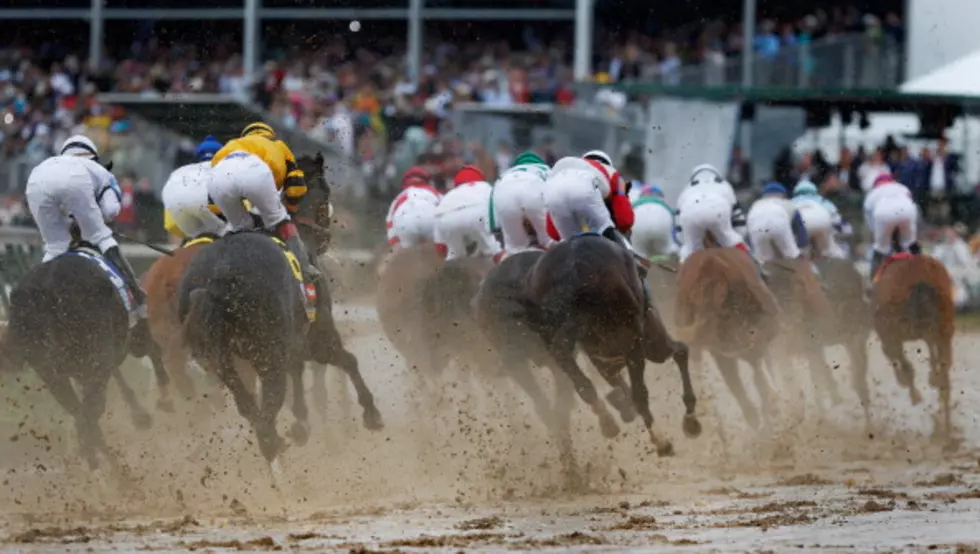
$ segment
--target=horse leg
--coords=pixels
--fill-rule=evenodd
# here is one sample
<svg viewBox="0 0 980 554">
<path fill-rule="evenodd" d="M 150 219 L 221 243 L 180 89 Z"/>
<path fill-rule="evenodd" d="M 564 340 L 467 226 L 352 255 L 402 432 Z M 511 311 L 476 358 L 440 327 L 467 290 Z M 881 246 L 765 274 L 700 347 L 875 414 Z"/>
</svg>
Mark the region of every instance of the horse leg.
<svg viewBox="0 0 980 554">
<path fill-rule="evenodd" d="M 302 446 L 307 443 L 309 436 L 309 431 L 308 410 L 305 397 L 305 390 L 303 380 L 305 369 L 305 364 L 301 361 L 292 363 L 289 371 L 293 387 L 293 399 L 292 410 L 295 420 L 287 436 L 295 442 L 298 446 Z"/>
<path fill-rule="evenodd" d="M 172 398 L 170 396 L 170 377 L 164 365 L 162 358 L 162 352 L 158 344 L 154 341 L 150 341 L 150 346 L 148 354 L 153 368 L 156 383 L 158 391 L 158 397 L 156 403 L 157 410 L 166 413 L 174 413 L 175 410 Z"/>
<path fill-rule="evenodd" d="M 558 416 L 554 412 L 538 382 L 532 373 L 529 365 L 526 360 L 502 360 L 504 365 L 502 369 L 527 395 L 530 399 L 536 414 L 545 426 L 552 432 L 558 433 Z"/>
<path fill-rule="evenodd" d="M 91 450 L 91 456 L 93 460 L 96 452 L 102 452 L 111 465 L 114 472 L 118 474 L 120 469 L 115 457 L 106 444 L 100 424 L 100 420 L 105 411 L 108 382 L 111 372 L 96 371 L 94 375 L 87 376 L 82 381 L 82 397 L 80 415 L 76 420 L 77 430 L 82 443 L 88 445 L 86 448 Z M 90 458 L 90 466 L 94 467 Z"/>
<path fill-rule="evenodd" d="M 359 364 L 355 355 L 345 349 L 338 331 L 331 316 L 326 320 L 317 322 L 315 329 L 320 329 L 312 346 L 319 351 L 313 357 L 321 363 L 333 365 L 342 369 L 346 374 L 355 388 L 359 404 L 363 410 L 363 422 L 366 429 L 373 430 L 381 430 L 384 426 L 381 415 L 374 402 L 373 394 L 367 386 L 359 370 Z M 329 303 L 326 308 L 320 308 L 330 314 Z M 316 344 L 323 340 L 322 347 Z"/>
<path fill-rule="evenodd" d="M 608 438 L 613 438 L 619 434 L 619 428 L 615 421 L 598 395 L 594 385 L 577 364 L 574 355 L 575 340 L 573 327 L 566 323 L 556 334 L 549 345 L 549 350 L 554 360 L 571 380 L 577 393 L 590 407 L 598 419 L 603 435 Z"/>
<path fill-rule="evenodd" d="M 637 345 L 627 356 L 627 367 L 629 372 L 633 403 L 644 422 L 652 443 L 656 446 L 658 456 L 671 456 L 674 452 L 672 444 L 660 431 L 654 428 L 653 418 L 649 405 L 649 395 L 644 376 L 645 368 L 645 357 L 641 345 Z"/>
<path fill-rule="evenodd" d="M 673 340 L 658 314 L 652 309 L 648 307 L 645 328 L 644 352 L 646 359 L 658 364 L 663 364 L 668 358 L 672 358 L 678 368 L 681 377 L 683 394 L 682 398 L 685 408 L 685 415 L 683 421 L 683 431 L 687 437 L 692 438 L 700 436 L 701 432 L 701 425 L 695 413 L 696 405 L 696 397 L 694 392 L 689 370 L 689 347 L 682 342 Z"/>
<path fill-rule="evenodd" d="M 256 430 L 261 453 L 271 465 L 283 449 L 284 444 L 276 429 L 276 422 L 278 414 L 285 400 L 287 383 L 286 373 L 279 371 L 277 367 L 269 367 L 256 368 L 261 377 L 261 394 L 262 398 L 257 420 Z"/>
<path fill-rule="evenodd" d="M 312 392 L 313 402 L 324 421 L 327 419 L 327 415 L 329 403 L 328 398 L 328 391 L 326 383 L 326 375 L 327 367 L 325 364 L 313 364 L 311 369 L 313 378 L 312 387 Z"/>
<path fill-rule="evenodd" d="M 911 363 L 905 355 L 902 341 L 893 341 L 882 338 L 881 344 L 884 353 L 890 362 L 895 373 L 896 379 L 899 385 L 909 390 L 910 401 L 912 405 L 917 405 L 922 402 L 922 397 L 915 384 L 914 379 L 914 368 Z"/>
<path fill-rule="evenodd" d="M 949 341 L 945 341 L 941 338 L 938 340 L 929 342 L 930 358 L 930 384 L 937 389 L 940 402 L 940 409 L 935 418 L 936 423 L 934 432 L 942 438 L 948 440 L 952 435 L 951 408 L 951 388 L 950 373 L 952 362 L 952 347 Z"/>
<path fill-rule="evenodd" d="M 603 378 L 613 389 L 606 396 L 606 401 L 614 407 L 620 414 L 623 423 L 630 423 L 637 417 L 636 409 L 631 399 L 631 389 L 622 374 L 622 360 L 607 361 L 594 356 L 588 357 Z"/>
<path fill-rule="evenodd" d="M 815 400 L 819 407 L 823 405 L 823 398 L 822 392 L 829 396 L 832 406 L 839 404 L 842 400 L 837 383 L 832 374 L 830 368 L 827 364 L 825 359 L 822 345 L 811 339 L 805 342 L 805 357 L 815 389 Z"/>
<path fill-rule="evenodd" d="M 753 377 L 763 410 L 763 414 L 767 421 L 771 421 L 776 405 L 775 405 L 778 395 L 775 390 L 769 369 L 773 365 L 767 362 L 767 356 L 762 356 L 750 361 L 753 372 Z"/>
<path fill-rule="evenodd" d="M 867 342 L 866 337 L 862 337 L 850 339 L 847 349 L 850 358 L 852 377 L 852 385 L 858 397 L 864 412 L 867 432 L 871 433 L 871 407 L 870 392 L 868 382 L 868 365 Z"/>
<path fill-rule="evenodd" d="M 723 378 L 726 384 L 738 403 L 748 424 L 754 429 L 758 429 L 760 422 L 758 411 L 749 399 L 738 371 L 737 361 L 720 355 L 714 355 L 716 363 Z"/>
<path fill-rule="evenodd" d="M 146 430 L 152 427 L 153 421 L 151 416 L 140 404 L 133 390 L 126 381 L 122 375 L 120 367 L 115 367 L 112 371 L 112 376 L 119 387 L 122 397 L 130 412 L 131 420 L 135 429 L 140 430 Z"/>
<path fill-rule="evenodd" d="M 173 382 L 179 394 L 187 400 L 192 400 L 196 398 L 196 388 L 188 372 L 187 366 L 189 357 L 184 346 L 179 330 L 168 330 L 166 340 L 160 345 L 158 354 L 161 358 L 162 366 Z M 153 355 L 153 351 L 151 347 L 151 360 Z"/>
<path fill-rule="evenodd" d="M 73 419 L 78 430 L 79 422 L 82 418 L 82 404 L 69 378 L 56 375 L 47 368 L 36 366 L 35 371 L 59 404 Z M 93 470 L 98 467 L 98 463 L 93 446 L 85 442 L 82 435 L 77 433 L 78 437 L 81 455 Z"/>
<path fill-rule="evenodd" d="M 260 417 L 260 411 L 254 395 L 250 393 L 238 371 L 230 353 L 223 352 L 216 366 L 218 376 L 232 394 L 239 414 L 248 421 L 255 431 L 259 439 L 260 450 L 267 460 L 271 461 L 278 452 L 281 446 L 278 440 L 267 444 L 268 437 L 259 431 L 262 424 Z"/>
<path fill-rule="evenodd" d="M 571 430 L 571 418 L 574 407 L 575 390 L 573 382 L 564 372 L 553 365 L 549 364 L 555 381 L 555 389 L 556 395 L 554 411 L 555 419 L 555 426 L 560 459 L 565 477 L 566 487 L 569 492 L 584 492 L 586 483 L 579 471 L 574 452 Z"/>
</svg>

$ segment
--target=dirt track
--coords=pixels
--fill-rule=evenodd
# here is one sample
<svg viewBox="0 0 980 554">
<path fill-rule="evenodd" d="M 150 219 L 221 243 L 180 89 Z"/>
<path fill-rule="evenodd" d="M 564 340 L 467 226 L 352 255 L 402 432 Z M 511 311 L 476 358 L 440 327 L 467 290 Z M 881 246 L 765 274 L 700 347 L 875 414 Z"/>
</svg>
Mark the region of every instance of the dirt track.
<svg viewBox="0 0 980 554">
<path fill-rule="evenodd" d="M 845 360 L 836 371 L 846 401 L 824 417 L 794 397 L 782 404 L 782 423 L 770 431 L 750 432 L 711 367 L 695 370 L 705 433 L 697 440 L 683 439 L 680 428 L 681 405 L 677 373 L 672 364 L 647 368 L 658 421 L 675 442 L 677 457 L 657 459 L 639 422 L 621 426 L 625 433 L 613 441 L 602 440 L 592 415 L 581 406 L 576 413 L 576 453 L 591 492 L 573 495 L 562 492 L 563 476 L 547 433 L 508 381 L 492 381 L 492 398 L 460 375 L 446 375 L 438 389 L 443 400 L 424 400 L 401 361 L 371 323 L 361 322 L 351 343 L 388 426 L 375 434 L 359 427 L 360 408 L 333 401 L 324 420 L 314 409 L 311 444 L 287 450 L 277 488 L 233 407 L 211 417 L 201 404 L 183 404 L 178 415 L 157 414 L 153 431 L 134 432 L 114 390 L 106 427 L 109 443 L 124 455 L 135 486 L 122 492 L 109 479 L 92 476 L 73 455 L 75 445 L 61 414 L 31 376 L 4 381 L 2 414 L 2 549 L 22 552 L 242 550 L 341 551 L 493 551 L 547 549 L 775 551 L 779 550 L 974 551 L 980 544 L 980 435 L 972 407 L 980 404 L 980 381 L 973 370 L 980 347 L 978 334 L 957 338 L 954 371 L 955 421 L 964 436 L 958 451 L 947 454 L 929 439 L 936 399 L 926 382 L 925 364 L 914 355 L 925 403 L 913 407 L 897 386 L 875 343 L 872 347 L 875 428 L 870 438 L 865 431 Z M 154 403 L 147 369 L 127 368 L 148 408 Z M 279 418 L 284 429 L 292 419 L 287 407 Z M 725 421 L 725 442 L 719 438 L 718 416 Z M 779 372 L 799 372 L 787 363 Z"/>
</svg>

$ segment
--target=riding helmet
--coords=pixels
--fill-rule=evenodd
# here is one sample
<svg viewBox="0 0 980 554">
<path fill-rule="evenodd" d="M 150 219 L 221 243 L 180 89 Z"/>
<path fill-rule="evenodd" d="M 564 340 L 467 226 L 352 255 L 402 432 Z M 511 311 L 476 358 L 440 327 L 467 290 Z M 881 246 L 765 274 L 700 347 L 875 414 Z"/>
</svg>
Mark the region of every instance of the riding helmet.
<svg viewBox="0 0 980 554">
<path fill-rule="evenodd" d="M 612 166 L 613 164 L 611 159 L 609 155 L 604 152 L 600 150 L 592 150 L 583 154 L 582 159 L 597 161 L 604 164 L 608 166 Z"/>
<path fill-rule="evenodd" d="M 762 195 L 765 196 L 773 194 L 778 194 L 783 196 L 787 196 L 788 192 L 786 188 L 780 183 L 776 182 L 772 182 L 764 186 L 762 190 Z"/>
<path fill-rule="evenodd" d="M 97 161 L 99 157 L 96 145 L 89 138 L 82 135 L 74 135 L 65 140 L 60 150 L 60 155 L 67 156 L 72 156 L 85 157 Z"/>
<path fill-rule="evenodd" d="M 693 169 L 690 180 L 692 186 L 702 181 L 695 179 L 700 173 L 705 172 L 712 174 L 714 182 L 719 183 L 724 182 L 724 179 L 719 171 L 713 166 L 709 164 L 701 164 Z"/>
<path fill-rule="evenodd" d="M 526 151 L 517 156 L 514 162 L 514 166 L 529 165 L 538 164 L 545 165 L 544 161 L 539 155 L 534 152 L 530 151 Z"/>
<path fill-rule="evenodd" d="M 432 177 L 427 170 L 417 166 L 411 168 L 405 172 L 402 178 L 402 187 L 405 188 L 413 186 L 426 186 L 431 184 Z"/>
<path fill-rule="evenodd" d="M 252 135 L 259 135 L 271 140 L 276 140 L 276 134 L 272 127 L 262 122 L 253 122 L 245 127 L 241 133 L 241 137 L 244 137 Z"/>
<path fill-rule="evenodd" d="M 486 182 L 486 178 L 482 171 L 477 167 L 473 165 L 464 165 L 457 173 L 454 178 L 454 186 L 458 186 L 464 184 L 478 182 Z"/>
<path fill-rule="evenodd" d="M 876 177 L 873 184 L 873 188 L 886 184 L 897 183 L 894 177 L 889 173 L 882 173 Z"/>
<path fill-rule="evenodd" d="M 222 144 L 209 134 L 196 148 L 196 156 L 199 162 L 211 160 L 216 153 L 222 148 Z"/>
<path fill-rule="evenodd" d="M 793 190 L 793 196 L 815 195 L 819 194 L 818 190 L 815 184 L 808 180 L 801 180 L 795 187 Z"/>
</svg>

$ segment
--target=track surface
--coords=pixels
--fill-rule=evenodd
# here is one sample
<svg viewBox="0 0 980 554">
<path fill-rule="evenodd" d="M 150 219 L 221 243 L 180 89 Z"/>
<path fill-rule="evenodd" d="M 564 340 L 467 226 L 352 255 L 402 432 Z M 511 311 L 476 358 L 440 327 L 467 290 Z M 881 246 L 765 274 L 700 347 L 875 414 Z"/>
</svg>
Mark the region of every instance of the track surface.
<svg viewBox="0 0 980 554">
<path fill-rule="evenodd" d="M 177 414 L 156 414 L 152 431 L 135 432 L 113 386 L 105 426 L 109 444 L 119 450 L 131 471 L 132 485 L 124 490 L 108 477 L 89 473 L 74 456 L 75 441 L 62 413 L 30 374 L 3 379 L 0 456 L 0 550 L 22 552 L 153 551 L 157 552 L 267 550 L 343 552 L 581 550 L 636 551 L 975 551 L 980 544 L 980 435 L 972 406 L 980 405 L 980 381 L 973 369 L 980 352 L 980 334 L 957 336 L 953 379 L 961 441 L 955 452 L 946 452 L 929 438 L 937 398 L 926 382 L 926 362 L 911 349 L 926 402 L 912 407 L 873 342 L 871 352 L 875 425 L 870 435 L 865 431 L 844 355 L 829 350 L 846 401 L 821 415 L 810 399 L 786 392 L 778 424 L 758 432 L 749 430 L 711 364 L 693 369 L 705 433 L 696 441 L 681 437 L 679 380 L 674 365 L 647 366 L 656 418 L 674 441 L 678 456 L 663 460 L 653 453 L 639 422 L 621 426 L 624 433 L 612 441 L 602 439 L 593 417 L 580 403 L 575 415 L 576 453 L 588 490 L 569 494 L 555 449 L 544 429 L 509 381 L 489 378 L 482 381 L 453 370 L 421 392 L 418 384 L 425 376 L 410 372 L 380 333 L 369 308 L 346 308 L 349 339 L 385 419 L 387 429 L 374 434 L 361 428 L 357 403 L 342 401 L 344 379 L 330 369 L 331 402 L 324 415 L 312 408 L 313 437 L 308 445 L 287 450 L 276 486 L 236 411 L 230 405 L 212 414 L 209 401 L 180 403 Z M 135 363 L 127 371 L 148 409 L 155 395 L 148 370 Z M 787 362 L 776 370 L 784 380 L 803 371 Z M 279 417 L 283 430 L 292 420 L 287 406 Z"/>
</svg>

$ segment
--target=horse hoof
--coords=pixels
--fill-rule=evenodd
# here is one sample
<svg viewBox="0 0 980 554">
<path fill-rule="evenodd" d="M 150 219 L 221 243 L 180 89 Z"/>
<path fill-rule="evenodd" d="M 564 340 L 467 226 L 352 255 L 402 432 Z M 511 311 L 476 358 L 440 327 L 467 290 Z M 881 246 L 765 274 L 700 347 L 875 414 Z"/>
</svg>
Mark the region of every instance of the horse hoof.
<svg viewBox="0 0 980 554">
<path fill-rule="evenodd" d="M 617 388 L 610 391 L 606 396 L 607 402 L 615 408 L 620 414 L 621 419 L 625 423 L 630 423 L 637 417 L 637 413 L 633 405 L 626 396 L 622 389 Z"/>
<path fill-rule="evenodd" d="M 147 430 L 153 427 L 153 421 L 152 417 L 149 413 L 145 412 L 141 412 L 132 415 L 132 422 L 135 429 L 140 430 Z"/>
<path fill-rule="evenodd" d="M 683 431 L 686 437 L 691 438 L 696 438 L 700 436 L 702 432 L 702 427 L 697 417 L 693 414 L 685 414 L 683 421 Z"/>
<path fill-rule="evenodd" d="M 675 452 L 671 441 L 667 441 L 657 447 L 657 453 L 659 457 L 668 457 L 673 456 Z"/>
<path fill-rule="evenodd" d="M 913 406 L 920 404 L 923 400 L 922 396 L 917 389 L 913 388 L 910 393 L 910 399 Z"/>
<path fill-rule="evenodd" d="M 599 423 L 603 437 L 611 439 L 617 437 L 620 431 L 618 426 L 613 418 L 607 414 L 605 417 L 600 417 Z"/>
<path fill-rule="evenodd" d="M 384 427 L 380 412 L 375 408 L 366 409 L 364 413 L 363 422 L 366 429 L 373 431 L 378 431 L 383 429 Z"/>
<path fill-rule="evenodd" d="M 295 445 L 300 446 L 304 446 L 308 441 L 310 433 L 309 430 L 309 424 L 305 422 L 295 421 L 287 434 L 288 438 L 290 438 Z"/>
<path fill-rule="evenodd" d="M 159 412 L 171 414 L 175 413 L 175 409 L 174 404 L 172 399 L 158 399 L 156 403 L 156 408 Z"/>
</svg>

